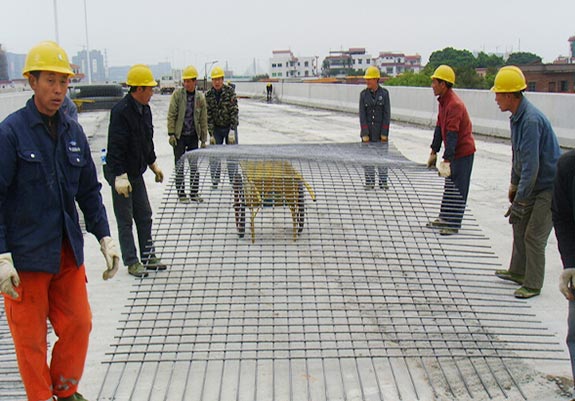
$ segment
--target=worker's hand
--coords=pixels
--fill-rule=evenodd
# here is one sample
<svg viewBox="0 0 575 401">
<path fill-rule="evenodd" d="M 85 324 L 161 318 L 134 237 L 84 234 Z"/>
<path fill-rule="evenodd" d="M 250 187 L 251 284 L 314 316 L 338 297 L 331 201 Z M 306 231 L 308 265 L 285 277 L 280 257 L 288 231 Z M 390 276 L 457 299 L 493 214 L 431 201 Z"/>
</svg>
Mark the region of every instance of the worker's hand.
<svg viewBox="0 0 575 401">
<path fill-rule="evenodd" d="M 163 182 L 164 176 L 162 171 L 157 164 L 157 162 L 154 162 L 153 164 L 149 166 L 152 171 L 154 172 L 155 176 L 155 180 L 158 184 L 159 183 Z"/>
<path fill-rule="evenodd" d="M 215 138 L 212 134 L 210 137 L 210 145 L 215 145 L 216 143 Z"/>
<path fill-rule="evenodd" d="M 172 147 L 176 147 L 177 145 L 177 139 L 175 135 L 176 134 L 169 134 L 169 143 Z"/>
<path fill-rule="evenodd" d="M 509 223 L 512 224 L 517 224 L 521 222 L 526 215 L 528 211 L 528 207 L 523 203 L 518 201 L 514 201 L 511 205 L 509 215 Z"/>
<path fill-rule="evenodd" d="M 118 248 L 115 241 L 109 236 L 105 236 L 100 241 L 101 251 L 105 259 L 106 263 L 106 270 L 104 271 L 102 276 L 104 280 L 112 279 L 118 270 L 119 266 L 119 255 Z"/>
<path fill-rule="evenodd" d="M 380 138 L 381 142 L 384 143 L 388 142 L 388 136 L 386 136 L 382 135 Z"/>
<path fill-rule="evenodd" d="M 126 198 L 129 198 L 132 189 L 127 173 L 125 173 L 115 178 L 115 189 L 118 194 L 122 195 Z"/>
<path fill-rule="evenodd" d="M 232 145 L 236 143 L 236 139 L 235 132 L 234 130 L 231 130 L 228 135 L 228 144 Z"/>
<path fill-rule="evenodd" d="M 447 177 L 446 178 L 451 176 L 451 171 L 450 162 L 446 161 L 442 161 L 439 165 L 438 172 L 439 176 L 443 177 Z"/>
<path fill-rule="evenodd" d="M 575 296 L 573 292 L 573 280 L 575 277 L 575 268 L 567 268 L 563 270 L 560 276 L 559 288 L 561 292 L 567 300 L 573 301 L 575 300 Z"/>
<path fill-rule="evenodd" d="M 205 141 L 201 141 L 201 143 L 200 147 L 202 148 L 206 148 L 206 142 Z"/>
<path fill-rule="evenodd" d="M 430 153 L 427 163 L 427 168 L 436 168 L 437 160 L 437 154 L 435 153 Z"/>
<path fill-rule="evenodd" d="M 518 186 L 514 184 L 510 184 L 508 192 L 508 198 L 510 203 L 513 203 L 517 192 Z"/>
<path fill-rule="evenodd" d="M 20 279 L 16 270 L 14 266 L 12 258 L 10 253 L 2 253 L 0 256 L 0 292 L 5 294 L 16 300 L 19 296 L 14 287 L 18 287 L 20 283 Z"/>
<path fill-rule="evenodd" d="M 368 136 L 361 136 L 361 139 L 363 143 L 368 143 L 370 141 L 370 137 Z"/>
</svg>

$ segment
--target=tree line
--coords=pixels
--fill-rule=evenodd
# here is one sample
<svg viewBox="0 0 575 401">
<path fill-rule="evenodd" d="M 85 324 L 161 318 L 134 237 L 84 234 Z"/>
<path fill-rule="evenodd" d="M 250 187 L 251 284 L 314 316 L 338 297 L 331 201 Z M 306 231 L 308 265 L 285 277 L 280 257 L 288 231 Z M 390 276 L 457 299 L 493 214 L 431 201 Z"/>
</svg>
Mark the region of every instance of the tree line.
<svg viewBox="0 0 575 401">
<path fill-rule="evenodd" d="M 487 89 L 492 88 L 495 76 L 499 68 L 505 65 L 524 65 L 538 63 L 542 63 L 542 58 L 535 54 L 527 52 L 518 52 L 512 53 L 506 61 L 502 57 L 495 55 L 489 55 L 483 52 L 478 53 L 477 57 L 467 50 L 460 50 L 449 47 L 434 52 L 430 56 L 429 61 L 420 73 L 406 72 L 394 77 L 385 80 L 383 85 L 396 86 L 414 86 L 427 87 L 431 85 L 431 76 L 436 68 L 440 65 L 446 64 L 452 67 L 456 74 L 456 87 L 471 89 Z M 485 73 L 479 74 L 476 69 L 485 69 Z"/>
</svg>

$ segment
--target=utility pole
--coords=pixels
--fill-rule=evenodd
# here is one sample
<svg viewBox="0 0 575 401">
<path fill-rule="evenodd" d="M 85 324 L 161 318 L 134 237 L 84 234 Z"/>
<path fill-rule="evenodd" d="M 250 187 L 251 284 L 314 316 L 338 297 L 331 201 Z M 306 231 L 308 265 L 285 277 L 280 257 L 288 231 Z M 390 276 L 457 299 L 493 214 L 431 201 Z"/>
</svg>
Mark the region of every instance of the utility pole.
<svg viewBox="0 0 575 401">
<path fill-rule="evenodd" d="M 55 29 L 55 41 L 60 45 L 59 37 L 58 20 L 57 4 L 57 0 L 53 0 L 54 7 L 54 11 Z"/>
<path fill-rule="evenodd" d="M 88 32 L 88 28 L 87 7 L 87 0 L 84 0 L 84 11 L 85 23 L 86 41 L 87 63 L 88 84 L 91 84 L 92 82 L 91 66 L 90 53 L 89 41 Z"/>
</svg>

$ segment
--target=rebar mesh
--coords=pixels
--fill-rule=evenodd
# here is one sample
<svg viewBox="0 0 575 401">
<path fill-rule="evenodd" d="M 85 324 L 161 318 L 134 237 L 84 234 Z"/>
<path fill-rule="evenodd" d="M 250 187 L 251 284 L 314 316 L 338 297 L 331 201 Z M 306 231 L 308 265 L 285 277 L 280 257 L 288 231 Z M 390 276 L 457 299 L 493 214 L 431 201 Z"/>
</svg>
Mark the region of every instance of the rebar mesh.
<svg viewBox="0 0 575 401">
<path fill-rule="evenodd" d="M 199 172 L 199 191 L 204 203 L 181 202 L 173 173 L 155 220 L 155 250 L 169 270 L 153 272 L 147 278 L 135 281 L 116 343 L 112 344 L 98 400 L 331 400 L 538 399 L 522 389 L 535 379 L 524 364 L 523 359 L 547 359 L 562 352 L 554 336 L 546 331 L 530 311 L 528 303 L 513 298 L 509 286 L 492 276 L 499 263 L 468 209 L 458 235 L 443 236 L 425 225 L 437 217 L 445 182 L 434 172 L 404 159 L 391 145 L 305 145 L 280 146 L 224 146 L 189 152 L 179 163 L 185 178 L 185 194 L 190 194 L 189 172 Z M 249 168 L 255 165 L 289 165 L 294 171 L 264 188 Z M 211 172 L 220 161 L 222 166 L 217 188 L 213 188 Z M 366 173 L 375 172 L 374 188 L 365 188 Z M 246 202 L 251 182 L 260 201 Z M 257 202 L 254 232 L 251 236 L 251 207 Z M 387 175 L 386 185 L 379 185 L 378 174 Z"/>
</svg>

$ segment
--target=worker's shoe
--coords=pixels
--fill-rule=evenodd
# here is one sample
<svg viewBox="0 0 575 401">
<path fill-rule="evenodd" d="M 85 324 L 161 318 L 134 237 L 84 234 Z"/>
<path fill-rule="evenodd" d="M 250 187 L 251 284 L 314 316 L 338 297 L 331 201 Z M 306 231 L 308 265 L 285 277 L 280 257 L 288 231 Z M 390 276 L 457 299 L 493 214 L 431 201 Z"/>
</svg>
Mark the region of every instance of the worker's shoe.
<svg viewBox="0 0 575 401">
<path fill-rule="evenodd" d="M 190 194 L 190 198 L 189 196 L 190 201 L 198 203 L 203 203 L 204 201 L 202 197 L 201 197 L 197 194 Z"/>
<path fill-rule="evenodd" d="M 449 227 L 449 222 L 446 221 L 440 218 L 438 218 L 434 220 L 427 223 L 426 226 L 426 227 L 431 228 L 438 228 Z"/>
<path fill-rule="evenodd" d="M 162 263 L 160 259 L 156 257 L 151 257 L 145 261 L 147 271 L 148 270 L 166 270 L 167 266 L 163 263 Z"/>
<path fill-rule="evenodd" d="M 451 227 L 444 227 L 439 230 L 440 235 L 441 235 L 445 236 L 457 234 L 459 230 L 457 228 Z"/>
<path fill-rule="evenodd" d="M 365 184 L 364 187 L 364 189 L 369 190 L 373 190 L 374 188 L 374 184 Z"/>
<path fill-rule="evenodd" d="M 386 182 L 380 182 L 379 185 L 380 189 L 387 190 L 389 187 L 388 183 Z"/>
<path fill-rule="evenodd" d="M 179 194 L 178 197 L 180 203 L 189 203 L 189 201 L 188 197 L 184 194 Z"/>
<path fill-rule="evenodd" d="M 58 397 L 58 401 L 88 401 L 88 400 L 84 398 L 81 394 L 76 392 L 76 393 L 71 396 L 62 398 L 63 397 Z"/>
<path fill-rule="evenodd" d="M 522 286 L 514 292 L 514 297 L 522 299 L 526 299 L 534 297 L 540 295 L 540 289 L 533 289 L 526 287 Z"/>
<path fill-rule="evenodd" d="M 147 277 L 148 273 L 143 265 L 143 264 L 138 261 L 138 262 L 129 265 L 128 270 L 129 274 L 136 277 L 141 278 Z"/>
<path fill-rule="evenodd" d="M 510 272 L 509 270 L 495 270 L 495 275 L 499 278 L 517 283 L 517 284 L 521 285 L 523 284 L 524 276 Z"/>
</svg>

